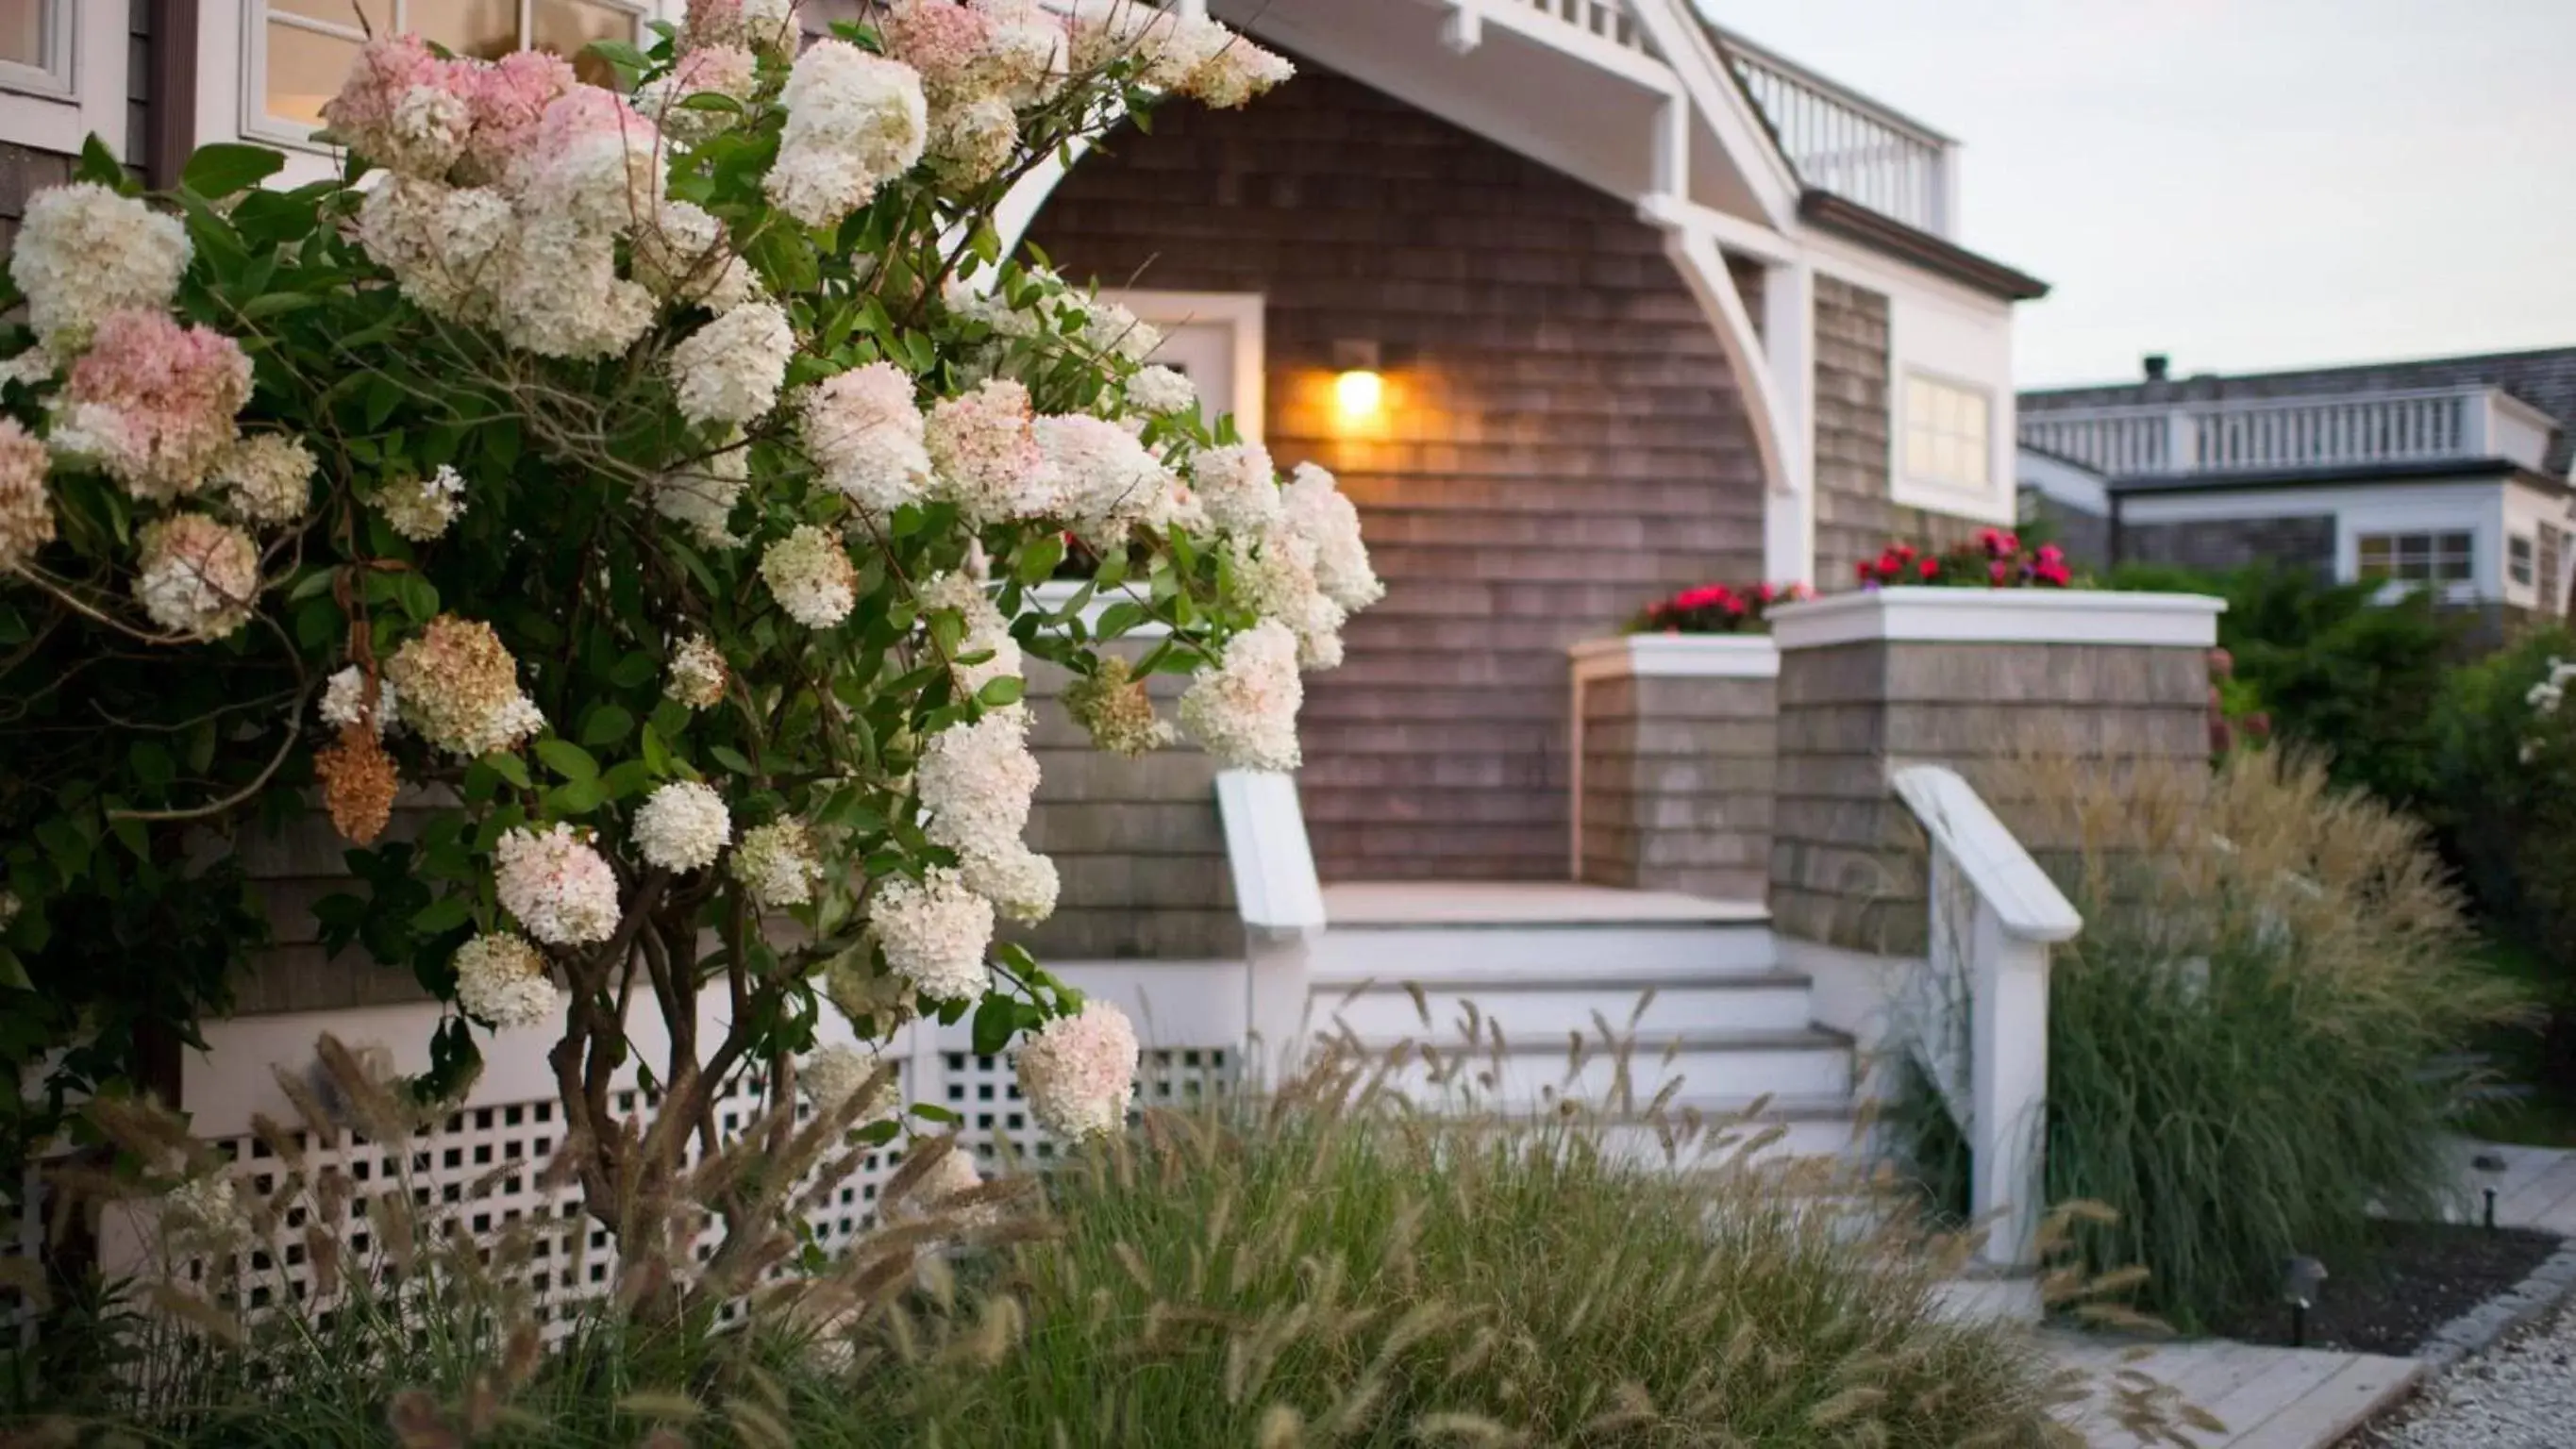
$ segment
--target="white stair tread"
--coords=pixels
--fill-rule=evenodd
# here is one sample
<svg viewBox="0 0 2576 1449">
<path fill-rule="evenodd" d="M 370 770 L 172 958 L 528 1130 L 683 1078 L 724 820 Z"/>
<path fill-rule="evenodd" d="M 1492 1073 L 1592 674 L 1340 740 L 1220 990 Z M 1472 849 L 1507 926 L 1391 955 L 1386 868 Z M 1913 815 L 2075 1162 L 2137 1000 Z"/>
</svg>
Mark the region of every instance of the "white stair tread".
<svg viewBox="0 0 2576 1449">
<path fill-rule="evenodd" d="M 1409 994 L 1408 987 L 1419 987 L 1435 997 L 1472 999 L 1476 993 L 1631 993 L 1709 990 L 1808 989 L 1814 983 L 1806 973 L 1785 969 L 1713 971 L 1700 967 L 1683 967 L 1660 973 L 1627 968 L 1597 974 L 1544 977 L 1504 975 L 1480 976 L 1471 971 L 1412 977 L 1399 972 L 1368 975 L 1318 974 L 1310 979 L 1310 992 L 1317 1001 L 1357 994 Z"/>
<path fill-rule="evenodd" d="M 1326 885 L 1322 890 L 1328 929 L 1396 929 L 1418 927 L 1510 927 L 1645 924 L 1761 924 L 1770 918 L 1762 902 L 1717 900 L 1672 892 L 1626 890 L 1568 882 L 1418 882 L 1355 882 Z"/>
<path fill-rule="evenodd" d="M 1630 1041 L 1632 1061 L 1649 1065 L 1670 1049 L 1686 1052 L 1843 1050 L 1853 1046 L 1853 1039 L 1846 1034 L 1813 1025 L 1794 1029 L 1751 1029 L 1706 1028 L 1646 1032 Z M 1581 1030 L 1587 1057 L 1611 1056 L 1613 1050 L 1585 1023 L 1552 1035 L 1507 1036 L 1500 1048 L 1505 1055 L 1567 1056 L 1573 1031 Z M 1491 1055 L 1496 1048 L 1491 1041 L 1472 1043 L 1417 1037 L 1359 1037 L 1355 1046 L 1364 1053 L 1383 1054 L 1406 1042 L 1439 1050 L 1445 1057 L 1458 1054 Z"/>
</svg>

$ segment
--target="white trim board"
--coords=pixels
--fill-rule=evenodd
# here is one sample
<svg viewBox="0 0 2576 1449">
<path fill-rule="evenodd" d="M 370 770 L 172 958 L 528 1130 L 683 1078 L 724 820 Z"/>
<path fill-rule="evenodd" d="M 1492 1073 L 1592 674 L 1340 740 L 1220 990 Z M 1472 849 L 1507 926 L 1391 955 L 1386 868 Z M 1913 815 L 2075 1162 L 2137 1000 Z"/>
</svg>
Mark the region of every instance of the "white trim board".
<svg viewBox="0 0 2576 1449">
<path fill-rule="evenodd" d="M 1266 403 L 1266 296 L 1258 292 L 1215 292 L 1144 289 L 1103 289 L 1099 295 L 1126 307 L 1140 320 L 1164 331 L 1187 325 L 1221 325 L 1230 329 L 1232 340 L 1232 395 L 1222 407 L 1235 418 L 1237 432 L 1247 443 L 1263 441 Z"/>
<path fill-rule="evenodd" d="M 1637 633 L 1586 640 L 1569 648 L 1575 683 L 1618 677 L 1689 677 L 1776 678 L 1779 668 L 1778 650 L 1766 634 L 1685 634 Z M 1576 725 L 1580 728 L 1580 695 L 1578 691 Z"/>
<path fill-rule="evenodd" d="M 127 152 L 129 63 L 135 48 L 129 43 L 130 6 L 105 0 L 53 0 L 53 18 L 62 22 L 44 67 L 0 63 L 0 141 L 55 153 L 78 155 L 89 137 L 95 134 L 119 160 L 131 163 L 142 159 Z"/>
<path fill-rule="evenodd" d="M 2015 589 L 1988 590 L 1899 587 L 1855 592 L 1781 607 L 1772 612 L 1773 638 L 1783 652 L 1866 641 L 2096 644 L 2207 648 L 2216 646 L 2218 615 L 2226 609 L 2225 600 L 2203 595 Z"/>
</svg>

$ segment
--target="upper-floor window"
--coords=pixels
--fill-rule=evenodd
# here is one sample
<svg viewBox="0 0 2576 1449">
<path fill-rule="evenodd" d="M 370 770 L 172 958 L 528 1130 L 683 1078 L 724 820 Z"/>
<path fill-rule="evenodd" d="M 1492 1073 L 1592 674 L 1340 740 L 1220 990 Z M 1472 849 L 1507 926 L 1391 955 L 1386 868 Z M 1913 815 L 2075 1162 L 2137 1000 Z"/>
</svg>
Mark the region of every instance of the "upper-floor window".
<svg viewBox="0 0 2576 1449">
<path fill-rule="evenodd" d="M 2468 531 L 2444 532 L 2365 534 L 2357 538 L 2357 565 L 2360 578 L 2441 583 L 2466 583 L 2473 579 L 2474 535 Z"/>
<path fill-rule="evenodd" d="M 1992 400 L 1985 391 L 1910 372 L 1905 378 L 1903 404 L 1903 471 L 1909 483 L 1984 494 L 1990 491 L 1993 477 Z"/>
<path fill-rule="evenodd" d="M 69 96 L 74 88 L 72 71 L 74 18 L 71 0 L 0 0 L 0 86 L 58 96 Z"/>
<path fill-rule="evenodd" d="M 2517 585 L 2529 586 L 2535 583 L 2537 575 L 2537 550 L 2534 538 L 2530 535 L 2516 534 L 2508 538 L 2508 569 L 2510 581 Z"/>
<path fill-rule="evenodd" d="M 320 107 L 338 92 L 351 62 L 368 36 L 412 32 L 459 55 L 493 59 L 521 49 L 541 49 L 573 58 L 584 80 L 596 83 L 610 80 L 605 64 L 580 53 L 595 40 L 636 40 L 644 6 L 640 0 L 254 0 L 256 26 L 249 50 L 247 94 L 255 98 L 251 130 L 299 139 L 321 124 Z"/>
</svg>

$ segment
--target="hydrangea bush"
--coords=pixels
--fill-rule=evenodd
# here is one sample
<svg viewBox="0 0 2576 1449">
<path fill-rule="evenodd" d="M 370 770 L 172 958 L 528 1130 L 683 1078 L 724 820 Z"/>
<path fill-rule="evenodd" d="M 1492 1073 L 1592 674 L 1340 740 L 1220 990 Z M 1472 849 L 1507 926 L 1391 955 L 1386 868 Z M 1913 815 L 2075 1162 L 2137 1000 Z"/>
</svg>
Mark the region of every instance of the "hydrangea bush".
<svg viewBox="0 0 2576 1449">
<path fill-rule="evenodd" d="M 1337 662 L 1341 622 L 1378 595 L 1351 504 L 1311 466 L 1283 486 L 1264 451 L 1200 417 L 1185 378 L 1145 363 L 1159 339 L 1131 314 L 1000 248 L 991 214 L 1012 185 L 1060 151 L 1172 96 L 1239 106 L 1290 68 L 1219 25 L 1118 0 L 1084 0 L 1062 18 L 1027 0 L 903 0 L 808 44 L 781 0 L 698 0 L 647 49 L 600 45 L 623 85 L 586 85 L 556 56 L 456 59 L 407 35 L 370 42 L 324 114 L 348 164 L 327 182 L 262 190 L 281 158 L 250 146 L 206 148 L 171 195 L 143 198 L 96 149 L 79 182 L 33 199 L 9 271 L 27 320 L 0 369 L 0 751 L 10 758 L 0 820 L 13 901 L 0 987 L 30 994 L 64 943 L 47 924 L 140 870 L 183 891 L 207 834 L 322 803 L 362 886 L 319 907 L 326 941 L 411 970 L 447 1007 L 424 1092 L 460 1089 L 492 1028 L 544 1026 L 589 1209 L 614 1228 L 620 1193 L 664 1191 L 726 1082 L 748 1071 L 783 1095 L 809 1058 L 811 1094 L 857 1121 L 871 1070 L 864 1054 L 812 1055 L 827 1010 L 875 1043 L 918 1014 L 972 1022 L 979 1052 L 1025 1037 L 1023 1079 L 1039 1121 L 1072 1135 L 1120 1124 L 1137 1047 L 1126 1020 L 1055 981 L 995 930 L 1053 909 L 1057 872 L 1021 839 L 1039 777 L 1023 695 L 1030 658 L 1071 670 L 1070 709 L 1106 747 L 1141 751 L 1173 737 L 1142 688 L 1151 672 L 1190 674 L 1178 725 L 1231 766 L 1294 768 L 1301 671 Z M 669 1024 L 668 1057 L 633 1063 L 663 1105 L 649 1133 L 613 1121 L 609 1091 L 638 1011 Z M 1072 548 L 1101 562 L 1069 604 L 1035 597 Z M 1150 647 L 1110 647 L 1151 619 Z"/>
</svg>

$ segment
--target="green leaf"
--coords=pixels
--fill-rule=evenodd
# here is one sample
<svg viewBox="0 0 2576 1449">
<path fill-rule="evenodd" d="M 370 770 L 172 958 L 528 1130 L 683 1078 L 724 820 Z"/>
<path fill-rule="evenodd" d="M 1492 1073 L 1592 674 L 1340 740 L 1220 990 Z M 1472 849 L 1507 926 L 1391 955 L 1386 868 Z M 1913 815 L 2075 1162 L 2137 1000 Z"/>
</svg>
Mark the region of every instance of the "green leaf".
<svg viewBox="0 0 2576 1449">
<path fill-rule="evenodd" d="M 682 99 L 679 103 L 680 108 L 694 110 L 720 112 L 739 115 L 744 113 L 744 107 L 735 97 L 720 92 L 706 91 L 694 93 Z"/>
<path fill-rule="evenodd" d="M 550 812 L 560 815 L 583 815 L 597 808 L 607 799 L 609 786 L 601 779 L 595 776 L 570 781 L 547 794 L 544 800 Z"/>
<path fill-rule="evenodd" d="M 535 743 L 535 753 L 548 767 L 567 780 L 582 781 L 595 779 L 599 773 L 599 766 L 589 753 L 570 741 L 559 738 L 546 738 Z"/>
<path fill-rule="evenodd" d="M 709 746 L 707 751 L 710 756 L 733 773 L 741 775 L 755 775 L 757 772 L 749 760 L 736 750 L 728 746 L 719 744 Z"/>
<path fill-rule="evenodd" d="M 131 183 L 123 166 L 98 135 L 92 134 L 86 138 L 81 151 L 81 160 L 74 176 L 75 180 L 96 183 L 125 192 Z"/>
<path fill-rule="evenodd" d="M 128 750 L 129 763 L 137 779 L 146 786 L 157 788 L 168 785 L 176 776 L 176 763 L 167 748 L 156 740 L 138 740 Z"/>
<path fill-rule="evenodd" d="M 30 991 L 34 988 L 16 952 L 4 946 L 0 946 L 0 988 Z"/>
<path fill-rule="evenodd" d="M 482 756 L 477 762 L 521 790 L 533 788 L 532 778 L 524 760 L 514 753 L 494 752 Z"/>
<path fill-rule="evenodd" d="M 208 199 L 219 199 L 252 188 L 285 166 L 284 155 L 268 148 L 238 143 L 217 143 L 200 147 L 188 160 L 181 174 L 181 185 Z"/>
<path fill-rule="evenodd" d="M 607 799 L 624 799 L 642 793 L 654 783 L 654 773 L 645 761 L 630 759 L 611 767 L 600 779 Z"/>
<path fill-rule="evenodd" d="M 1019 558 L 1015 572 L 1021 582 L 1031 586 L 1041 584 L 1050 577 L 1062 563 L 1066 550 L 1061 534 L 1050 534 L 1024 548 Z"/>
<path fill-rule="evenodd" d="M 611 746 L 623 739 L 634 729 L 634 716 L 624 708 L 614 705 L 602 705 L 593 709 L 584 721 L 581 732 L 581 743 L 590 746 Z"/>
<path fill-rule="evenodd" d="M 419 933 L 430 936 L 442 935 L 468 923 L 471 919 L 472 899 L 465 894 L 455 894 L 442 898 L 411 917 L 411 925 Z"/>
<path fill-rule="evenodd" d="M 985 707 L 999 709 L 1019 702 L 1024 693 L 1025 682 L 1021 677 L 1005 675 L 990 680 L 978 691 L 977 698 Z"/>
<path fill-rule="evenodd" d="M 972 1029 L 972 1046 L 975 1054 L 983 1056 L 998 1055 L 1008 1044 L 1016 1025 L 1015 1003 L 1009 997 L 994 995 L 986 998 L 974 1013 Z"/>
<path fill-rule="evenodd" d="M 641 732 L 640 745 L 643 764 L 655 777 L 668 777 L 672 772 L 673 759 L 660 731 L 648 721 Z"/>
</svg>

